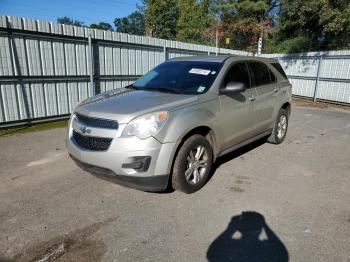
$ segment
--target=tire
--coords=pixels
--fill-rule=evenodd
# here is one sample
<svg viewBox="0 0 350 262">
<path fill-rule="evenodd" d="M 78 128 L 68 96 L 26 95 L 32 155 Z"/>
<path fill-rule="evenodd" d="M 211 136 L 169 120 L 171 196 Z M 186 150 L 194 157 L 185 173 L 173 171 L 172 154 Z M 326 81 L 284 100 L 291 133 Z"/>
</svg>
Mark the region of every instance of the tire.
<svg viewBox="0 0 350 262">
<path fill-rule="evenodd" d="M 210 173 L 213 161 L 213 151 L 211 145 L 205 137 L 200 135 L 193 135 L 186 140 L 182 145 L 178 151 L 177 155 L 174 162 L 171 182 L 174 189 L 189 194 L 193 193 L 199 190 L 206 182 Z"/>
<path fill-rule="evenodd" d="M 284 140 L 286 136 L 288 128 L 288 124 L 289 116 L 288 111 L 285 109 L 281 108 L 277 116 L 277 118 L 274 124 L 272 132 L 270 136 L 267 140 L 269 143 L 276 144 L 281 144 Z"/>
</svg>

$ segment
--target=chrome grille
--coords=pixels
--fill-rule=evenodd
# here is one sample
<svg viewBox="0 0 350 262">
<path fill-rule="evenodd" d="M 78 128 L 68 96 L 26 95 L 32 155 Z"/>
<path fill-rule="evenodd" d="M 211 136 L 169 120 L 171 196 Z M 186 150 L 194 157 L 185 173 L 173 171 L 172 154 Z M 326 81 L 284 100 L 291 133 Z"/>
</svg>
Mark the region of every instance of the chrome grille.
<svg viewBox="0 0 350 262">
<path fill-rule="evenodd" d="M 104 119 L 88 117 L 80 114 L 75 114 L 76 119 L 83 124 L 92 127 L 104 128 L 113 129 L 118 129 L 118 122 L 116 121 Z"/>
</svg>

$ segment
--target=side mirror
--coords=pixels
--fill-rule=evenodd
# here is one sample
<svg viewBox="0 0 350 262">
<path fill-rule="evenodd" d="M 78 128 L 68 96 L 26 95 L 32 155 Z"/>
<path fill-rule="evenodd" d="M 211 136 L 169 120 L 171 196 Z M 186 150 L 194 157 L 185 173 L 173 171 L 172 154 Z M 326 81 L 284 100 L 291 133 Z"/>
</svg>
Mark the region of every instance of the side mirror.
<svg viewBox="0 0 350 262">
<path fill-rule="evenodd" d="M 226 86 L 219 91 L 224 94 L 227 93 L 235 93 L 244 92 L 246 88 L 245 84 L 243 82 L 233 81 L 229 81 Z"/>
</svg>

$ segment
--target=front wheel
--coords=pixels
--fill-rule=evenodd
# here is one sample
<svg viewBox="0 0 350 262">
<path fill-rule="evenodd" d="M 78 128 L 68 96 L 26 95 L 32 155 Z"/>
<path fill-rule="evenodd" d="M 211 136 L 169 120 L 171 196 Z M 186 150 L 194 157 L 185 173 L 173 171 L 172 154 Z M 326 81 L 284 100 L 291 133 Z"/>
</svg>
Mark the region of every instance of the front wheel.
<svg viewBox="0 0 350 262">
<path fill-rule="evenodd" d="M 271 134 L 269 138 L 268 137 L 268 142 L 274 144 L 279 144 L 283 142 L 286 136 L 288 127 L 288 119 L 289 115 L 287 110 L 282 108 L 279 112 Z"/>
<path fill-rule="evenodd" d="M 212 166 L 213 158 L 213 151 L 211 145 L 206 138 L 200 135 L 193 135 L 186 140 L 181 147 L 178 152 L 174 163 L 172 175 L 172 185 L 174 189 L 181 191 L 185 193 L 193 193 L 200 189 L 204 185 L 208 178 Z"/>
</svg>

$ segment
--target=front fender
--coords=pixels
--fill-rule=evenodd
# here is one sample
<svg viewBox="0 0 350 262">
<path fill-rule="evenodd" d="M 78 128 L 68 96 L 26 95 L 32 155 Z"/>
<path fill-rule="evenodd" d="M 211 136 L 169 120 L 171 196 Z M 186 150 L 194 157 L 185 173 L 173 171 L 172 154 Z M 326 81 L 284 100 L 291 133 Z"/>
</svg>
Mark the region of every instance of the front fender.
<svg viewBox="0 0 350 262">
<path fill-rule="evenodd" d="M 203 105 L 199 105 L 191 107 L 181 109 L 176 111 L 170 112 L 169 117 L 169 121 L 163 129 L 158 133 L 155 136 L 156 139 L 163 143 L 169 143 L 174 142 L 181 141 L 184 136 L 193 129 L 197 127 L 204 126 L 208 127 L 213 130 L 214 133 L 219 132 L 215 126 L 216 115 L 219 110 L 219 105 L 214 101 L 213 101 Z"/>
</svg>

